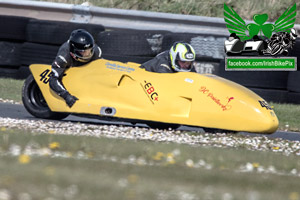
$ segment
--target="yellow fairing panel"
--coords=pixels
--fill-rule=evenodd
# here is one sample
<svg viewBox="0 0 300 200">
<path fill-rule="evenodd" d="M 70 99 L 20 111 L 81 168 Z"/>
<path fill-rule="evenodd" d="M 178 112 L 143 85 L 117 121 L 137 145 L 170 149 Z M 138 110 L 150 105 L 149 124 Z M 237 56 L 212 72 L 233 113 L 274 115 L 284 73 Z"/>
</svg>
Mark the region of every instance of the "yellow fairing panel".
<svg viewBox="0 0 300 200">
<path fill-rule="evenodd" d="M 239 131 L 270 133 L 274 132 L 278 126 L 278 120 L 274 112 L 263 99 L 251 91 L 235 83 L 214 75 L 205 75 L 189 72 L 166 74 L 148 72 L 138 67 L 139 65 L 135 63 L 124 63 L 101 59 L 80 67 L 74 67 L 66 71 L 66 75 L 63 79 L 63 84 L 69 92 L 79 98 L 72 108 L 68 108 L 64 100 L 57 96 L 49 87 L 48 82 L 51 66 L 45 65 L 31 65 L 30 68 L 51 110 L 58 112 L 65 112 L 117 117 L 131 119 L 147 120 L 196 126 L 225 129 Z M 113 112 L 105 113 L 106 108 Z"/>
</svg>

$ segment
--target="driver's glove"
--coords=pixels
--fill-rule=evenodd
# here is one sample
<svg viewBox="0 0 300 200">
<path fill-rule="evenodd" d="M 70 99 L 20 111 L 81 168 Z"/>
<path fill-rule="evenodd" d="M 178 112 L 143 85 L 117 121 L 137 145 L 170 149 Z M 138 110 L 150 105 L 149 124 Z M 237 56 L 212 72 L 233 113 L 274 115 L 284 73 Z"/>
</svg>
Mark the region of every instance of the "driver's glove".
<svg viewBox="0 0 300 200">
<path fill-rule="evenodd" d="M 68 92 L 66 92 L 61 95 L 61 96 L 65 101 L 67 105 L 71 108 L 77 100 L 79 100 L 78 98 L 72 95 Z"/>
</svg>

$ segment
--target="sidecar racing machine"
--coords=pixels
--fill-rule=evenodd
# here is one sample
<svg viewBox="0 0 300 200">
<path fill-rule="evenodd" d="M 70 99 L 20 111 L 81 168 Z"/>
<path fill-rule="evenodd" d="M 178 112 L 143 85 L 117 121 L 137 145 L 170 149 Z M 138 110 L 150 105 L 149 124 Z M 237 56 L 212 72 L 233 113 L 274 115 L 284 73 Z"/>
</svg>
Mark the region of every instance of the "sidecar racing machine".
<svg viewBox="0 0 300 200">
<path fill-rule="evenodd" d="M 260 133 L 274 133 L 278 127 L 278 120 L 273 110 L 265 100 L 246 88 L 233 82 L 211 74 L 201 74 L 190 72 L 184 72 L 168 74 L 148 72 L 140 68 L 138 63 L 126 63 L 100 59 L 80 67 L 74 67 L 67 70 L 62 81 L 67 90 L 80 99 L 70 108 L 66 105 L 65 101 L 51 90 L 48 83 L 51 70 L 51 65 L 34 64 L 30 66 L 32 76 L 28 77 L 23 86 L 22 97 L 23 103 L 28 112 L 37 118 L 56 119 L 63 119 L 70 114 L 96 117 L 102 119 L 126 121 L 134 123 L 141 122 L 151 125 L 164 124 L 177 126 L 183 125 L 237 131 L 242 131 Z"/>
</svg>

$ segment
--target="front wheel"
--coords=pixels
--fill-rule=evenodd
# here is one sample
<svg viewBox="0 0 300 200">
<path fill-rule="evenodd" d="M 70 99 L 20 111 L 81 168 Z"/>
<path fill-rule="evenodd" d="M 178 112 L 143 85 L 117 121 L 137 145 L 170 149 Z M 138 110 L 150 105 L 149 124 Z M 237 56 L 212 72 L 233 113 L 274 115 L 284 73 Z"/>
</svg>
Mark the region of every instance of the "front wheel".
<svg viewBox="0 0 300 200">
<path fill-rule="evenodd" d="M 34 116 L 39 118 L 50 119 L 56 119 L 58 120 L 66 118 L 69 114 L 67 113 L 52 112 L 48 106 L 37 84 L 32 75 L 30 75 L 25 81 L 25 82 L 22 89 L 22 101 L 24 106 L 28 112 Z"/>
</svg>

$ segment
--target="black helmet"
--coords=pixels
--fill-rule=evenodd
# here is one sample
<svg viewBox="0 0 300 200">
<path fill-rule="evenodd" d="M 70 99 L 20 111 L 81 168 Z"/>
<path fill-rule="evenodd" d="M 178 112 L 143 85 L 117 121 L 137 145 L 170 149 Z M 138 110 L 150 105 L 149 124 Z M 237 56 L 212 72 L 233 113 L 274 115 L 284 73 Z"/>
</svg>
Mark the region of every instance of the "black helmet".
<svg viewBox="0 0 300 200">
<path fill-rule="evenodd" d="M 95 43 L 93 37 L 90 33 L 83 29 L 77 29 L 72 32 L 70 38 L 69 37 L 70 52 L 73 58 L 78 61 L 83 62 L 87 62 L 90 60 L 94 53 L 94 47 Z"/>
</svg>

